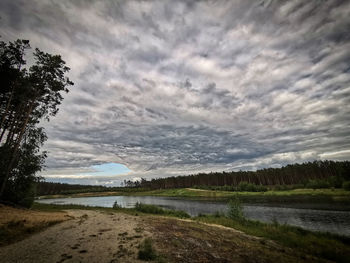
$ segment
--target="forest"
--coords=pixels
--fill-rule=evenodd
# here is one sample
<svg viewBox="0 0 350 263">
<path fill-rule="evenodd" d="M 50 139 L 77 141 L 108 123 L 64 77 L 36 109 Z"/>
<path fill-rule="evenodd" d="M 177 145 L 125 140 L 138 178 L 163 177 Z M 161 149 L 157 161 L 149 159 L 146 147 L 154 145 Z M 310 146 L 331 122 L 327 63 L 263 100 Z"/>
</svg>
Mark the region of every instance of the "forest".
<svg viewBox="0 0 350 263">
<path fill-rule="evenodd" d="M 292 164 L 279 168 L 268 168 L 255 171 L 222 172 L 202 173 L 192 175 L 161 178 L 147 180 L 143 178 L 139 181 L 124 180 L 124 187 L 110 187 L 90 185 L 76 185 L 59 183 L 39 182 L 37 188 L 38 195 L 67 194 L 94 192 L 121 191 L 125 192 L 140 191 L 144 191 L 156 189 L 183 188 L 189 187 L 214 190 L 237 191 L 265 191 L 269 189 L 277 190 L 281 190 L 293 188 L 339 188 L 345 186 L 344 188 L 348 188 L 350 177 L 350 161 L 344 161 L 340 162 L 334 161 L 316 161 L 299 164 Z"/>
<path fill-rule="evenodd" d="M 142 179 L 140 182 L 128 182 L 128 186 L 156 189 L 179 188 L 207 186 L 238 186 L 244 182 L 252 185 L 271 186 L 298 185 L 303 186 L 306 184 L 312 185 L 312 183 L 319 184 L 320 188 L 331 187 L 342 187 L 343 182 L 350 180 L 350 161 L 326 161 L 317 161 L 311 162 L 290 164 L 280 168 L 267 168 L 254 171 L 243 171 L 200 173 L 192 175 L 162 178 L 149 180 Z"/>
</svg>

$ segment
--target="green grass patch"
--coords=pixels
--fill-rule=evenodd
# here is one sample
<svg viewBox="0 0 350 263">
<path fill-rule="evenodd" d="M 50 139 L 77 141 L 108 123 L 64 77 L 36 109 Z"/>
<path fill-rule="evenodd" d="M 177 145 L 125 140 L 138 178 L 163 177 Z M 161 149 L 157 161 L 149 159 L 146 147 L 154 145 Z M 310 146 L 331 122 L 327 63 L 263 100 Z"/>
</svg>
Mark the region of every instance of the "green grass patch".
<svg viewBox="0 0 350 263">
<path fill-rule="evenodd" d="M 286 225 L 280 225 L 276 223 L 270 224 L 264 223 L 257 221 L 242 219 L 232 219 L 224 216 L 206 215 L 195 217 L 194 220 L 206 223 L 221 225 L 239 230 L 244 232 L 247 234 L 273 240 L 280 244 L 300 251 L 303 253 L 314 255 L 314 256 L 338 262 L 347 262 L 350 257 L 350 238 L 328 233 L 321 233 L 308 231 L 297 227 Z"/>
<path fill-rule="evenodd" d="M 138 254 L 138 259 L 147 261 L 151 261 L 156 259 L 157 258 L 157 254 L 154 248 L 153 247 L 152 241 L 150 238 L 146 238 L 140 245 L 139 251 Z"/>
<path fill-rule="evenodd" d="M 145 196 L 153 196 L 176 197 L 189 199 L 208 200 L 213 200 L 222 201 L 230 199 L 237 196 L 242 202 L 247 203 L 311 203 L 326 203 L 349 204 L 350 200 L 350 192 L 343 189 L 304 189 L 282 190 L 278 191 L 274 190 L 270 190 L 265 192 L 241 192 L 223 191 L 207 190 L 188 188 L 180 188 L 178 189 L 163 189 L 133 193 L 130 195 Z"/>
<path fill-rule="evenodd" d="M 182 218 L 190 218 L 190 214 L 189 216 L 186 212 L 177 210 L 172 210 L 164 209 L 160 207 L 153 205 L 144 204 L 140 203 L 136 203 L 135 210 L 140 212 L 145 213 L 160 215 L 164 215 Z"/>
</svg>

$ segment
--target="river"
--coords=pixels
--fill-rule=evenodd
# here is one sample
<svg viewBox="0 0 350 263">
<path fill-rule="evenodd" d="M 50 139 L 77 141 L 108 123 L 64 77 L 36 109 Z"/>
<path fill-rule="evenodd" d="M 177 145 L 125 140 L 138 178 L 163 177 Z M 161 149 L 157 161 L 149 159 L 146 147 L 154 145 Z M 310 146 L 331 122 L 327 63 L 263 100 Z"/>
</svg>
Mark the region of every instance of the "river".
<svg viewBox="0 0 350 263">
<path fill-rule="evenodd" d="M 323 210 L 317 209 L 308 209 L 302 208 L 295 204 L 294 207 L 281 207 L 281 205 L 243 204 L 243 213 L 247 218 L 266 222 L 272 222 L 276 221 L 281 224 L 286 224 L 300 227 L 309 230 L 327 232 L 350 236 L 350 211 Z M 170 209 L 182 210 L 193 216 L 200 214 L 211 214 L 217 212 L 227 212 L 227 204 L 222 202 L 191 200 L 167 197 L 141 196 L 105 196 L 103 197 L 64 198 L 36 200 L 40 203 L 53 204 L 75 204 L 91 206 L 112 207 L 115 201 L 121 206 L 127 208 L 131 208 L 135 206 L 136 202 L 140 202 L 146 204 L 151 204 Z"/>
</svg>

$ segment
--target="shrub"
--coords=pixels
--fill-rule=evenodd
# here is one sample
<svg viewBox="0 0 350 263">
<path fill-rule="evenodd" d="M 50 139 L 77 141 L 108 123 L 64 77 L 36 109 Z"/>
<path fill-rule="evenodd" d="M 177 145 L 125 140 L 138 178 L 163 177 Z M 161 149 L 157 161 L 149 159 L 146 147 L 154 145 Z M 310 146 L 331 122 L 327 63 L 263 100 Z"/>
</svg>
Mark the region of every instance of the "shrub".
<svg viewBox="0 0 350 263">
<path fill-rule="evenodd" d="M 330 186 L 336 188 L 341 188 L 344 180 L 342 177 L 338 176 L 331 176 L 326 179 Z"/>
<path fill-rule="evenodd" d="M 225 216 L 224 213 L 220 212 L 221 211 L 217 211 L 214 213 L 214 217 L 221 217 Z"/>
<path fill-rule="evenodd" d="M 244 182 L 240 182 L 238 186 L 237 185 L 237 190 L 239 191 L 256 192 L 264 192 L 268 190 L 266 186 L 251 184 L 253 183 Z"/>
<path fill-rule="evenodd" d="M 155 250 L 152 245 L 152 240 L 149 238 L 147 238 L 141 243 L 140 248 L 138 254 L 138 259 L 142 260 L 149 261 L 153 260 L 157 258 L 157 255 Z"/>
<path fill-rule="evenodd" d="M 346 181 L 342 184 L 342 188 L 345 190 L 350 191 L 350 181 Z"/>
<path fill-rule="evenodd" d="M 306 183 L 306 188 L 317 189 L 325 188 L 329 188 L 330 186 L 330 185 L 326 180 L 320 179 L 317 179 L 313 180 L 309 180 L 307 184 Z"/>
<path fill-rule="evenodd" d="M 243 210 L 241 203 L 237 197 L 234 197 L 236 198 L 230 200 L 228 204 L 228 212 L 227 216 L 232 219 L 237 220 L 242 220 L 244 219 Z"/>
<path fill-rule="evenodd" d="M 117 203 L 117 202 L 116 200 L 113 205 L 113 209 L 118 209 L 122 207 Z"/>
<path fill-rule="evenodd" d="M 186 212 L 178 210 L 172 210 L 164 209 L 160 207 L 153 205 L 144 204 L 137 202 L 135 206 L 135 209 L 140 212 L 154 214 L 168 215 L 183 218 L 188 218 L 191 216 L 186 213 Z"/>
<path fill-rule="evenodd" d="M 144 203 L 137 202 L 135 205 L 135 209 L 140 212 L 146 213 L 159 214 L 163 214 L 164 212 L 165 211 L 161 208 L 157 206 L 153 205 L 143 204 Z"/>
</svg>

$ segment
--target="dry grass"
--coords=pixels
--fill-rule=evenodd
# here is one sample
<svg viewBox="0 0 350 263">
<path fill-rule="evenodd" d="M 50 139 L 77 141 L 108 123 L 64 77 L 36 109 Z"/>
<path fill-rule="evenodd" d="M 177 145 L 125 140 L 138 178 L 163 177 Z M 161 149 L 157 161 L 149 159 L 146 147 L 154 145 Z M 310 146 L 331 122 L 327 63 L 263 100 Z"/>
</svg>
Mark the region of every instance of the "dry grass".
<svg viewBox="0 0 350 263">
<path fill-rule="evenodd" d="M 301 262 L 327 262 L 327 261 L 292 249 L 278 244 L 269 240 L 248 235 L 230 228 L 219 227 L 215 225 L 210 225 L 192 221 L 157 217 L 147 217 L 145 223 L 150 229 L 156 250 L 166 259 L 166 262 L 189 262 L 193 263 L 214 262 L 234 262 L 238 263 L 243 262 L 278 262 L 282 263 Z"/>
<path fill-rule="evenodd" d="M 47 227 L 60 222 L 70 219 L 70 217 L 64 212 L 44 212 L 26 209 L 15 208 L 6 206 L 0 204 L 0 246 L 6 245 L 19 240 L 23 239 L 29 235 L 33 233 L 37 232 Z"/>
</svg>

